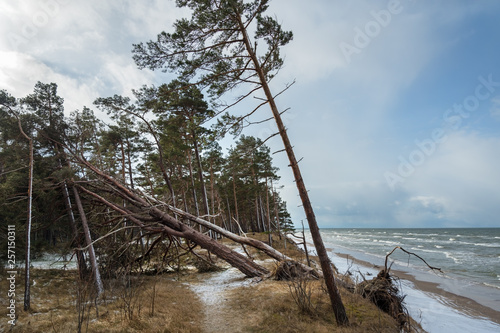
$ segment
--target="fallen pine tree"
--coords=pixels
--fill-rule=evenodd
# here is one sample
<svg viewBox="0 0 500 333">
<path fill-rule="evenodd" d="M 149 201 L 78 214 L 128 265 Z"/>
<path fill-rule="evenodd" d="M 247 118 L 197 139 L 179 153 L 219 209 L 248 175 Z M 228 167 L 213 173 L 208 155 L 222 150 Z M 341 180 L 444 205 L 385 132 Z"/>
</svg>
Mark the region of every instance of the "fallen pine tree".
<svg viewBox="0 0 500 333">
<path fill-rule="evenodd" d="M 270 274 L 269 270 L 256 263 L 251 259 L 218 242 L 206 234 L 185 223 L 184 219 L 195 223 L 224 236 L 237 243 L 254 247 L 274 259 L 280 261 L 294 261 L 262 241 L 237 235 L 206 220 L 188 213 L 161 201 L 146 193 L 129 188 L 80 156 L 72 155 L 77 163 L 92 171 L 99 179 L 91 183 L 81 182 L 74 182 L 73 185 L 87 195 L 91 196 L 94 200 L 106 206 L 121 215 L 141 229 L 149 232 L 164 233 L 176 237 L 183 238 L 192 242 L 220 258 L 239 270 L 248 277 L 263 277 Z M 109 193 L 127 203 L 120 205 L 97 193 L 101 191 Z M 310 272 L 313 277 L 322 275 L 310 267 L 301 263 L 297 262 L 303 271 Z"/>
</svg>

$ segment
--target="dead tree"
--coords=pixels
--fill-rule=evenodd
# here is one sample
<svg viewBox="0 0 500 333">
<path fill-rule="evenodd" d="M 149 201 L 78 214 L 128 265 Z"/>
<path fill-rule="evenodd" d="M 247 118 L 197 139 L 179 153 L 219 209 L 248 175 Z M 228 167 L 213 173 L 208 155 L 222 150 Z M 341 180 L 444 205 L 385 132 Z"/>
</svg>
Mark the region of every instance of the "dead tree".
<svg viewBox="0 0 500 333">
<path fill-rule="evenodd" d="M 27 194 L 28 198 L 27 210 L 26 235 L 26 242 L 25 253 L 26 257 L 25 262 L 25 282 L 24 305 L 24 310 L 26 311 L 30 310 L 30 256 L 31 240 L 30 233 L 31 235 L 32 215 L 32 197 L 33 177 L 34 155 L 33 141 L 31 137 L 27 135 L 23 129 L 20 118 L 17 113 L 13 110 L 9 104 L 9 102 L 15 103 L 13 101 L 9 101 L 9 96 L 5 96 L 7 97 L 5 101 L 1 101 L 1 105 L 5 106 L 14 116 L 17 120 L 19 129 L 21 134 L 29 143 L 29 159 L 28 188 Z"/>
<path fill-rule="evenodd" d="M 298 163 L 279 110 L 275 101 L 275 96 L 270 89 L 269 82 L 284 64 L 280 54 L 280 47 L 291 41 L 293 36 L 291 32 L 282 30 L 280 25 L 274 18 L 264 15 L 268 5 L 268 0 L 240 1 L 178 1 L 180 7 L 189 7 L 192 13 L 191 20 L 183 19 L 176 22 L 175 33 L 160 33 L 156 41 L 134 45 L 134 59 L 140 68 L 160 69 L 179 73 L 185 81 L 197 81 L 190 84 L 206 87 L 211 94 L 218 98 L 241 84 L 251 84 L 251 89 L 225 108 L 233 106 L 258 91 L 264 94 L 264 101 L 244 117 L 237 117 L 239 123 L 265 105 L 269 106 L 276 124 L 292 169 L 297 187 L 309 225 L 314 244 L 319 258 L 336 320 L 339 325 L 348 325 L 349 321 L 335 282 L 334 272 L 320 233 L 314 212 Z M 254 27 L 254 39 L 250 39 L 249 32 Z"/>
<path fill-rule="evenodd" d="M 130 203 L 126 208 L 108 200 L 96 193 L 80 185 L 75 185 L 81 190 L 103 204 L 126 217 L 132 222 L 146 231 L 165 232 L 170 235 L 187 239 L 216 255 L 249 277 L 262 277 L 268 275 L 269 271 L 245 256 L 218 242 L 173 216 L 182 217 L 208 229 L 218 233 L 238 243 L 251 246 L 263 252 L 272 258 L 281 261 L 291 259 L 263 242 L 250 238 L 239 236 L 210 222 L 183 211 L 171 205 L 164 203 L 145 193 L 130 189 L 125 185 L 105 173 L 84 159 L 75 156 L 77 162 L 83 165 L 95 173 L 103 181 L 103 186 L 107 186 L 107 192 L 111 192 Z M 303 269 L 317 276 L 321 275 L 306 265 L 298 263 Z M 172 215 L 161 209 L 167 209 Z"/>
<path fill-rule="evenodd" d="M 73 187 L 74 194 L 76 203 L 82 224 L 88 249 L 90 262 L 91 264 L 94 281 L 96 285 L 97 291 L 97 296 L 101 295 L 104 291 L 103 283 L 102 282 L 98 265 L 90 232 L 86 216 L 80 197 L 79 193 L 76 187 Z"/>
<path fill-rule="evenodd" d="M 249 277 L 265 276 L 270 272 L 241 254 L 219 243 L 210 237 L 185 224 L 174 217 L 168 214 L 146 200 L 127 187 L 83 159 L 79 157 L 78 161 L 98 175 L 111 189 L 116 195 L 129 202 L 130 207 L 123 207 L 109 201 L 96 193 L 89 190 L 81 186 L 77 186 L 82 190 L 110 208 L 127 217 L 130 221 L 143 228 L 147 228 L 147 224 L 151 224 L 151 216 L 156 223 L 161 225 L 161 228 L 151 229 L 160 232 L 165 232 L 170 235 L 187 239 L 216 255 Z M 150 218 L 145 217 L 146 213 Z M 135 212 L 131 209 L 135 207 Z"/>
</svg>

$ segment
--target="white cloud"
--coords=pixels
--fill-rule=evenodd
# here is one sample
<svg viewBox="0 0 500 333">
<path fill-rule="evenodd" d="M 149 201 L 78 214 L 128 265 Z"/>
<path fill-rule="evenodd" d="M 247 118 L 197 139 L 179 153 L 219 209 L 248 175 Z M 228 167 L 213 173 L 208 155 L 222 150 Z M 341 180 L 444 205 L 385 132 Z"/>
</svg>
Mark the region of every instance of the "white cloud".
<svg viewBox="0 0 500 333">
<path fill-rule="evenodd" d="M 83 82 L 56 72 L 51 68 L 45 64 L 38 61 L 31 56 L 15 52 L 0 52 L 0 58 L 2 62 L 5 61 L 5 65 L 0 70 L 0 88 L 6 89 L 14 96 L 18 98 L 24 97 L 32 92 L 37 81 L 41 81 L 45 83 L 55 82 L 58 86 L 58 94 L 65 99 L 65 104 L 66 114 L 76 109 L 80 109 L 85 105 L 90 106 L 93 100 L 97 94 L 97 90 L 93 86 L 93 82 Z"/>
<path fill-rule="evenodd" d="M 25 1 L 17 3 L 2 3 L 0 14 L 0 31 L 4 32 L 0 38 L 0 89 L 6 89 L 17 97 L 22 97 L 32 92 L 34 86 L 37 81 L 57 83 L 60 96 L 64 98 L 67 112 L 87 106 L 91 106 L 95 98 L 114 94 L 131 95 L 131 89 L 154 82 L 154 74 L 146 70 L 139 70 L 134 64 L 131 53 L 132 43 L 154 38 L 162 29 L 170 27 L 172 22 L 184 11 L 175 8 L 175 4 L 169 1 L 127 2 L 116 3 L 112 2 L 92 1 L 81 2 L 60 0 L 49 0 L 44 2 L 32 1 Z"/>
<path fill-rule="evenodd" d="M 500 163 L 500 157 L 497 153 L 500 149 L 500 137 L 487 137 L 472 133 L 458 132 L 452 134 L 425 163 L 417 169 L 415 173 L 406 180 L 404 190 L 408 193 L 412 194 L 411 201 L 420 203 L 422 209 L 446 221 L 453 221 L 470 226 L 489 224 L 495 223 L 500 213 L 500 208 L 497 201 L 500 196 L 500 175 L 497 167 Z"/>
</svg>

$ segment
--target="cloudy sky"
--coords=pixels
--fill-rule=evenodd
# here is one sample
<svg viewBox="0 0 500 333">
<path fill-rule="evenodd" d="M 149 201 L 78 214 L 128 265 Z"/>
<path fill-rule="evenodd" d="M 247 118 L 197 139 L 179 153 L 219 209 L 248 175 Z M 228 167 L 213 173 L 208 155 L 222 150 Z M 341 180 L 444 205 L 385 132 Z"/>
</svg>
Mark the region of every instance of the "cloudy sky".
<svg viewBox="0 0 500 333">
<path fill-rule="evenodd" d="M 500 2 L 496 0 L 471 1 L 373 0 L 334 1 L 330 0 L 272 0 L 269 13 L 277 17 L 285 29 L 294 31 L 294 40 L 283 49 L 285 67 L 272 85 L 276 93 L 288 82 L 297 82 L 277 100 L 281 109 L 290 108 L 285 119 L 306 182 L 321 227 L 500 227 L 500 37 Z M 58 83 L 60 95 L 65 99 L 66 112 L 92 105 L 93 99 L 116 94 L 129 95 L 132 88 L 171 81 L 173 76 L 164 73 L 138 70 L 131 58 L 132 44 L 152 39 L 163 30 L 169 31 L 175 19 L 189 14 L 168 0 L 126 1 L 26 0 L 0 2 L 0 87 L 18 98 L 30 94 L 37 81 Z M 285 156 L 276 154 L 276 165 L 280 167 L 282 192 L 297 225 L 304 216 Z M 264 138 L 275 130 L 270 123 L 247 130 L 246 134 Z M 281 149 L 280 140 L 269 141 L 272 151 Z M 270 115 L 268 109 L 261 109 L 262 118 Z"/>
</svg>

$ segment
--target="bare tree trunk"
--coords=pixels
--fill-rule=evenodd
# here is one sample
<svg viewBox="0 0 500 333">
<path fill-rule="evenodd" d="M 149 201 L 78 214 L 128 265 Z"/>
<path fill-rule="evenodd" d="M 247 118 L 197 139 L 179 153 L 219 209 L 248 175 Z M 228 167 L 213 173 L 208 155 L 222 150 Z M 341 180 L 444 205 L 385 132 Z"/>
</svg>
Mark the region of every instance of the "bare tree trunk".
<svg viewBox="0 0 500 333">
<path fill-rule="evenodd" d="M 31 235 L 32 209 L 32 195 L 33 175 L 34 153 L 33 144 L 32 139 L 25 134 L 21 127 L 21 124 L 19 120 L 19 125 L 21 130 L 23 134 L 29 141 L 29 149 L 30 153 L 29 160 L 28 192 L 28 201 L 26 233 L 26 249 L 25 272 L 25 282 L 24 305 L 24 310 L 26 311 L 30 310 L 30 246 L 31 240 L 30 233 Z"/>
<path fill-rule="evenodd" d="M 132 160 L 131 154 L 131 150 L 132 150 L 128 136 L 126 137 L 127 149 L 127 156 L 128 172 L 130 184 L 131 188 L 134 188 L 133 172 L 132 163 L 131 158 Z"/>
<path fill-rule="evenodd" d="M 248 277 L 261 277 L 269 274 L 269 271 L 241 254 L 220 243 L 208 236 L 181 222 L 175 218 L 155 207 L 116 182 L 110 177 L 97 171 L 95 171 L 124 196 L 134 201 L 135 204 L 140 206 L 147 211 L 149 215 L 157 219 L 157 221 L 163 225 L 162 229 L 155 228 L 157 232 L 165 232 L 173 236 L 185 238 L 214 254 L 239 270 Z M 123 215 L 129 215 L 130 220 L 141 227 L 148 230 L 147 226 L 124 207 L 120 207 L 115 204 L 108 201 L 102 197 L 80 186 L 83 191 L 97 199 L 112 209 Z M 182 210 L 171 207 L 176 211 L 182 212 Z M 213 224 L 206 222 L 210 225 Z"/>
<path fill-rule="evenodd" d="M 237 221 L 239 222 L 238 206 L 237 201 L 236 189 L 235 180 L 235 174 L 233 171 L 233 191 L 235 207 L 235 216 Z"/>
<path fill-rule="evenodd" d="M 279 214 L 276 199 L 277 194 L 274 190 L 274 188 L 272 180 L 271 181 L 271 188 L 273 192 L 273 197 L 274 207 L 276 219 L 276 225 L 278 233 L 280 239 L 280 241 L 282 237 L 280 227 Z"/>
<path fill-rule="evenodd" d="M 256 222 L 257 230 L 255 230 L 253 231 L 260 232 L 264 231 L 266 230 L 261 230 L 261 225 L 259 208 L 257 196 L 254 200 L 255 204 L 255 208 Z"/>
<path fill-rule="evenodd" d="M 90 263 L 91 261 L 92 271 L 97 289 L 98 296 L 104 292 L 104 289 L 100 274 L 94 249 L 87 221 L 85 212 L 83 208 L 77 188 L 73 186 L 74 197 L 75 195 L 75 200 L 80 216 L 83 227 L 87 245 L 89 253 Z"/>
<path fill-rule="evenodd" d="M 209 229 L 219 233 L 224 236 L 238 243 L 248 245 L 262 251 L 270 257 L 280 261 L 285 260 L 293 260 L 275 249 L 267 244 L 258 240 L 246 237 L 242 237 L 237 235 L 210 222 L 198 217 L 183 211 L 179 209 L 162 202 L 150 196 L 143 193 L 143 195 L 147 197 L 150 202 L 153 202 L 159 204 L 156 206 L 165 206 L 174 213 L 178 215 L 188 219 Z M 305 265 L 298 263 L 306 271 L 311 271 L 312 269 Z"/>
<path fill-rule="evenodd" d="M 75 245 L 77 247 L 76 254 L 80 279 L 83 280 L 87 272 L 87 266 L 85 262 L 84 253 L 79 249 L 83 246 L 81 244 L 77 226 L 74 215 L 70 197 L 69 195 L 68 186 L 65 180 L 62 185 L 62 189 L 63 197 L 73 234 Z M 60 160 L 59 162 L 61 167 Z"/>
<path fill-rule="evenodd" d="M 229 226 L 231 232 L 234 232 L 234 230 L 232 222 L 232 218 L 230 206 L 228 197 L 226 194 L 226 203 L 228 208 L 228 212 Z"/>
<path fill-rule="evenodd" d="M 265 74 L 262 68 L 248 36 L 247 32 L 240 15 L 236 11 L 240 32 L 242 33 L 243 39 L 247 52 L 253 63 L 276 123 L 281 137 L 293 172 L 297 187 L 303 206 L 315 247 L 319 258 L 325 281 L 336 320 L 339 325 L 348 325 L 349 321 L 338 289 L 336 285 L 333 268 L 324 245 L 316 219 L 302 175 L 285 127 L 271 91 Z"/>
<path fill-rule="evenodd" d="M 267 210 L 266 211 L 268 224 L 269 238 L 269 245 L 272 246 L 272 230 L 270 214 L 269 195 L 268 180 L 266 177 L 266 206 Z"/>
<path fill-rule="evenodd" d="M 143 116 L 139 114 L 130 111 L 125 108 L 121 110 L 130 114 L 142 120 L 146 125 L 150 133 L 153 137 L 155 141 L 158 150 L 159 158 L 159 166 L 161 170 L 164 179 L 169 189 L 172 200 L 174 206 L 176 206 L 175 192 L 171 183 L 171 181 L 166 169 L 164 161 L 163 150 L 161 147 L 160 140 L 159 140 L 155 130 L 149 121 Z"/>
<path fill-rule="evenodd" d="M 194 180 L 192 164 L 191 154 L 192 153 L 188 152 L 189 176 L 190 174 L 192 192 L 194 204 L 195 206 L 195 212 L 197 216 L 200 216 L 199 206 L 198 204 L 196 192 L 195 184 Z M 201 225 L 200 228 L 200 233 L 201 231 Z"/>
<path fill-rule="evenodd" d="M 194 136 L 193 141 L 194 146 L 196 161 L 197 159 L 198 170 L 198 174 L 201 186 L 201 190 L 203 203 L 206 215 L 210 215 L 207 193 L 204 179 L 202 166 L 201 162 L 201 158 L 199 152 L 198 145 L 195 137 Z"/>
<path fill-rule="evenodd" d="M 32 206 L 33 196 L 32 192 L 33 182 L 34 152 L 33 142 L 32 138 L 25 133 L 22 126 L 21 121 L 17 113 L 13 111 L 9 105 L 3 105 L 8 108 L 18 121 L 18 126 L 20 131 L 22 135 L 29 143 L 29 160 L 28 189 L 27 193 L 28 197 L 27 212 L 26 233 L 25 258 L 26 256 L 25 265 L 25 282 L 24 305 L 24 310 L 26 311 L 30 310 L 30 259 L 31 237 L 32 215 Z"/>
</svg>

